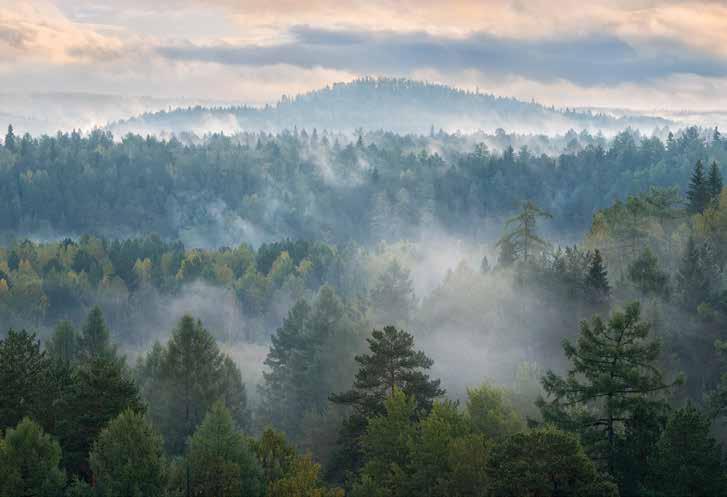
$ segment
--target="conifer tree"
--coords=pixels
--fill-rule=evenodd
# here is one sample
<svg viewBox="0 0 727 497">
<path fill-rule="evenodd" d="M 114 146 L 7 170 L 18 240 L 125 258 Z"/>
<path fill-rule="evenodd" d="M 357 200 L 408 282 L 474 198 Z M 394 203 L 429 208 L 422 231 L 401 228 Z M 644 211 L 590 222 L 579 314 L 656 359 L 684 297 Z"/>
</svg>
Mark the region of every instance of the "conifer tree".
<svg viewBox="0 0 727 497">
<path fill-rule="evenodd" d="M 712 203 L 718 202 L 723 186 L 723 181 L 720 169 L 716 161 L 713 161 L 711 165 L 709 174 L 708 179 L 708 187 L 710 199 Z"/>
<path fill-rule="evenodd" d="M 3 340 L 0 340 L 0 432 L 5 429 L 16 425 L 23 417 L 28 416 L 38 419 L 44 414 L 48 414 L 49 400 L 46 396 L 49 392 L 50 378 L 50 362 L 45 351 L 41 350 L 39 341 L 34 334 L 23 331 L 17 332 L 11 329 Z"/>
<path fill-rule="evenodd" d="M 79 338 L 73 326 L 67 321 L 61 321 L 56 327 L 52 336 L 46 345 L 49 357 L 58 365 L 69 365 L 76 362 L 78 358 L 79 348 Z"/>
<path fill-rule="evenodd" d="M 603 302 L 607 300 L 610 294 L 610 286 L 608 280 L 608 274 L 602 257 L 600 251 L 596 249 L 591 258 L 586 277 L 585 283 L 590 295 L 591 300 L 597 303 Z"/>
<path fill-rule="evenodd" d="M 15 427 L 7 430 L 4 439 L 0 439 L 0 495 L 11 497 L 23 497 L 27 496 L 38 497 L 56 497 L 61 495 L 65 481 L 65 477 L 59 466 L 61 455 L 61 449 L 58 443 L 42 430 L 40 426 L 29 418 L 25 418 Z"/>
<path fill-rule="evenodd" d="M 97 494 L 101 497 L 133 496 L 144 497 L 161 497 L 164 493 L 164 483 L 165 470 L 162 439 L 141 413 L 130 410 L 126 410 L 110 422 L 99 435 L 90 454 L 90 462 L 96 485 Z"/>
<path fill-rule="evenodd" d="M 9 124 L 5 138 L 4 144 L 5 148 L 11 152 L 14 152 L 16 148 L 16 141 L 14 133 L 13 126 Z"/>
<path fill-rule="evenodd" d="M 696 310 L 697 306 L 703 302 L 709 297 L 711 284 L 709 270 L 706 263 L 707 256 L 706 251 L 702 248 L 698 247 L 694 239 L 690 237 L 684 254 L 679 265 L 676 276 L 676 284 L 678 295 L 683 305 L 688 309 L 692 311 Z"/>
<path fill-rule="evenodd" d="M 551 218 L 551 215 L 538 207 L 529 200 L 523 204 L 519 214 L 509 219 L 506 224 L 506 228 L 510 229 L 498 242 L 497 246 L 502 247 L 503 244 L 507 243 L 511 244 L 515 258 L 520 258 L 526 262 L 540 249 L 541 250 L 548 246 L 547 242 L 538 236 L 537 231 L 537 222 L 538 218 Z"/>
<path fill-rule="evenodd" d="M 442 396 L 445 392 L 440 386 L 440 380 L 431 380 L 425 372 L 432 367 L 433 361 L 422 352 L 414 349 L 414 339 L 412 335 L 403 330 L 399 330 L 392 326 L 388 326 L 381 330 L 373 330 L 372 335 L 367 341 L 369 345 L 370 353 L 356 356 L 355 360 L 359 365 L 352 389 L 345 393 L 332 395 L 330 399 L 333 403 L 352 407 L 353 411 L 350 417 L 345 420 L 341 433 L 341 442 L 342 448 L 337 465 L 346 470 L 356 470 L 361 462 L 361 455 L 360 439 L 366 429 L 368 419 L 385 413 L 384 401 L 398 389 L 406 396 L 414 399 L 417 413 L 422 416 L 429 412 L 436 398 Z"/>
<path fill-rule="evenodd" d="M 183 477 L 179 490 L 198 497 L 256 497 L 264 495 L 263 472 L 256 458 L 251 443 L 236 429 L 231 414 L 222 401 L 214 403 L 202 422 L 189 440 L 186 459 L 187 477 Z"/>
<path fill-rule="evenodd" d="M 569 428 L 579 427 L 585 428 L 584 441 L 591 440 L 593 455 L 606 461 L 609 472 L 613 474 L 617 434 L 637 409 L 645 405 L 662 405 L 654 395 L 673 386 L 665 382 L 655 365 L 660 349 L 659 342 L 648 339 L 650 325 L 640 319 L 640 307 L 638 302 L 627 305 L 623 312 L 614 312 L 606 324 L 599 316 L 595 316 L 590 324 L 583 320 L 579 337 L 575 345 L 566 339 L 563 343 L 564 354 L 571 362 L 571 366 L 564 378 L 549 370 L 542 380 L 543 386 L 550 400 L 539 399 L 538 404 L 545 420 Z"/>
<path fill-rule="evenodd" d="M 99 358 L 115 358 L 115 348 L 111 343 L 109 330 L 106 326 L 101 309 L 96 305 L 90 312 L 82 329 L 81 335 L 78 341 L 79 356 L 83 361 Z"/>
<path fill-rule="evenodd" d="M 727 496 L 727 474 L 722 459 L 722 449 L 710 434 L 711 424 L 710 420 L 704 416 L 690 403 L 672 414 L 663 433 L 655 448 L 653 479 L 651 487 L 660 495 L 668 497 Z"/>
<path fill-rule="evenodd" d="M 687 193 L 688 203 L 688 212 L 691 214 L 695 214 L 702 213 L 709 203 L 710 195 L 702 161 L 698 160 L 696 164 L 692 175 Z"/>
</svg>

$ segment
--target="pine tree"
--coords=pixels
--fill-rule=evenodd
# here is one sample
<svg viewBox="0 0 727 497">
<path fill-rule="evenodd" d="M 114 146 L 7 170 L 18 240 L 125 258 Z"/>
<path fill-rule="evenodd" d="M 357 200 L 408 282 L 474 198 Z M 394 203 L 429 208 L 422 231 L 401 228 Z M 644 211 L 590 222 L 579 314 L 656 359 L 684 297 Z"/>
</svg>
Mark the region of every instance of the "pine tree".
<svg viewBox="0 0 727 497">
<path fill-rule="evenodd" d="M 723 181 L 719 166 L 714 160 L 711 165 L 708 180 L 708 189 L 710 198 L 712 203 L 715 204 L 719 201 L 719 198 L 722 191 L 723 185 Z"/>
<path fill-rule="evenodd" d="M 694 171 L 691 177 L 689 187 L 687 192 L 688 204 L 688 212 L 691 214 L 695 214 L 702 213 L 709 203 L 710 195 L 702 161 L 698 160 L 695 166 Z"/>
<path fill-rule="evenodd" d="M 608 274 L 602 257 L 600 252 L 597 248 L 592 255 L 585 281 L 585 285 L 589 292 L 591 300 L 596 303 L 600 303 L 606 301 L 610 294 L 610 286 L 608 280 Z"/>
<path fill-rule="evenodd" d="M 550 401 L 539 400 L 538 404 L 546 422 L 553 422 L 567 428 L 580 427 L 586 429 L 582 439 L 591 441 L 594 456 L 605 459 L 610 474 L 614 473 L 616 437 L 622 426 L 630 419 L 637 408 L 659 402 L 653 398 L 653 394 L 670 388 L 654 365 L 659 355 L 659 343 L 648 338 L 650 325 L 640 320 L 640 307 L 638 301 L 626 306 L 623 312 L 615 312 L 606 324 L 599 316 L 595 316 L 590 324 L 582 321 L 580 334 L 575 345 L 566 339 L 563 344 L 565 355 L 572 362 L 566 377 L 560 377 L 550 370 L 541 381 Z"/>
<path fill-rule="evenodd" d="M 431 368 L 433 361 L 422 352 L 414 350 L 414 339 L 412 335 L 389 325 L 382 330 L 373 330 L 371 337 L 367 339 L 370 353 L 356 356 L 355 360 L 359 365 L 352 389 L 345 393 L 332 395 L 330 399 L 333 403 L 352 407 L 353 411 L 350 417 L 345 420 L 341 435 L 342 450 L 336 469 L 353 470 L 357 469 L 361 463 L 360 439 L 366 429 L 368 419 L 385 413 L 384 401 L 398 389 L 408 397 L 415 399 L 417 411 L 420 415 L 424 415 L 430 411 L 435 398 L 442 396 L 445 392 L 440 386 L 440 380 L 431 380 L 425 371 Z"/>
</svg>

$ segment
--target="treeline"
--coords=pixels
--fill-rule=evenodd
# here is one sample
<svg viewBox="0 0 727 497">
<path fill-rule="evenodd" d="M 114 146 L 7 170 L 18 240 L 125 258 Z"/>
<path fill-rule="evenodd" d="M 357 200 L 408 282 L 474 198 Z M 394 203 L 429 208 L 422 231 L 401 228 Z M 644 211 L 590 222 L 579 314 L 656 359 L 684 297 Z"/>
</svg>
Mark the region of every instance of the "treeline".
<svg viewBox="0 0 727 497">
<path fill-rule="evenodd" d="M 114 347 L 98 308 L 91 311 L 80 334 L 66 323 L 60 323 L 51 339 L 42 346 L 32 333 L 10 331 L 0 343 L 0 423 L 4 432 L 0 444 L 0 492 L 9 496 L 275 496 L 435 496 L 439 497 L 520 495 L 571 496 L 617 495 L 716 496 L 727 494 L 727 475 L 720 447 L 710 433 L 712 415 L 725 411 L 726 380 L 710 393 L 710 409 L 702 411 L 689 402 L 680 406 L 676 395 L 681 379 L 663 377 L 658 364 L 660 349 L 636 302 L 603 318 L 583 322 L 576 341 L 565 340 L 562 351 L 569 362 L 563 374 L 548 370 L 542 377 L 543 394 L 538 398 L 536 415 L 527 418 L 511 392 L 486 384 L 468 390 L 464 405 L 446 399 L 440 380 L 429 377 L 433 361 L 416 347 L 413 335 L 392 326 L 359 335 L 368 343 L 361 355 L 339 354 L 352 361 L 354 376 L 343 389 L 311 383 L 311 374 L 336 375 L 319 362 L 331 359 L 315 352 L 327 341 L 346 341 L 351 322 L 318 323 L 327 330 L 315 335 L 318 325 L 297 330 L 289 323 L 279 329 L 268 357 L 269 375 L 265 379 L 266 406 L 252 423 L 240 372 L 198 320 L 184 316 L 165 344 L 156 344 L 132 369 Z M 312 432 L 316 434 L 304 455 L 270 426 L 285 423 L 278 416 L 294 417 L 285 408 L 306 409 L 299 402 L 324 404 Z M 317 309 L 292 309 L 288 320 L 324 319 L 333 315 L 323 311 L 337 304 L 322 294 Z M 319 420 L 338 409 L 335 436 L 327 449 Z M 325 473 L 316 461 L 326 451 Z M 290 403 L 285 391 L 297 393 L 297 401 Z M 315 345 L 301 348 L 304 339 Z"/>
<path fill-rule="evenodd" d="M 473 91 L 462 90 L 443 85 L 405 79 L 383 78 L 363 78 L 347 83 L 337 83 L 319 90 L 291 97 L 284 95 L 276 105 L 267 105 L 263 108 L 241 107 L 190 107 L 144 114 L 109 126 L 114 132 L 145 130 L 153 134 L 229 129 L 281 130 L 302 127 L 339 130 L 351 132 L 360 128 L 375 130 L 383 129 L 398 133 L 424 134 L 433 123 L 449 130 L 468 130 L 502 128 L 532 132 L 551 131 L 564 132 L 571 128 L 610 131 L 615 131 L 630 127 L 650 130 L 670 124 L 666 119 L 641 115 L 615 117 L 609 114 L 548 107 L 535 103 Z"/>
<path fill-rule="evenodd" d="M 86 136 L 76 133 L 37 137 L 17 137 L 9 130 L 0 151 L 0 233 L 6 237 L 37 234 L 56 238 L 72 232 L 120 237 L 143 233 L 157 233 L 166 239 L 180 239 L 194 246 L 236 245 L 241 239 L 256 244 L 286 237 L 339 243 L 410 239 L 433 227 L 444 227 L 451 235 L 482 239 L 492 228 L 492 221 L 515 211 L 522 199 L 529 199 L 553 214 L 553 227 L 563 233 L 586 228 L 596 210 L 652 186 L 669 187 L 686 185 L 694 162 L 727 164 L 727 142 L 716 132 L 687 128 L 663 141 L 623 131 L 605 146 L 603 138 L 574 133 L 564 152 L 554 157 L 523 147 L 513 150 L 517 137 L 494 137 L 505 151 L 491 151 L 483 143 L 473 147 L 461 135 L 403 136 L 381 132 L 361 134 L 351 142 L 314 130 L 286 131 L 279 134 L 247 133 L 231 137 L 212 135 L 198 145 L 129 134 L 117 143 L 108 132 L 97 130 Z M 549 140 L 539 137 L 534 142 Z"/>
<path fill-rule="evenodd" d="M 0 250 L 0 314 L 7 326 L 29 325 L 46 328 L 63 319 L 79 322 L 92 306 L 99 304 L 124 342 L 134 341 L 140 321 L 148 317 L 151 306 L 162 305 L 165 297 L 174 298 L 190 285 L 200 283 L 220 289 L 219 294 L 242 312 L 250 325 L 245 337 L 236 336 L 244 330 L 233 330 L 235 337 L 251 339 L 264 335 L 264 324 L 278 325 L 280 311 L 274 303 L 314 295 L 322 285 L 330 284 L 346 295 L 354 295 L 367 284 L 356 265 L 358 252 L 352 247 L 337 248 L 321 242 L 283 241 L 261 245 L 257 250 L 246 244 L 214 250 L 188 249 L 180 242 L 166 242 L 157 236 L 120 240 L 83 236 L 76 241 L 69 239 L 51 243 L 15 242 Z"/>
</svg>

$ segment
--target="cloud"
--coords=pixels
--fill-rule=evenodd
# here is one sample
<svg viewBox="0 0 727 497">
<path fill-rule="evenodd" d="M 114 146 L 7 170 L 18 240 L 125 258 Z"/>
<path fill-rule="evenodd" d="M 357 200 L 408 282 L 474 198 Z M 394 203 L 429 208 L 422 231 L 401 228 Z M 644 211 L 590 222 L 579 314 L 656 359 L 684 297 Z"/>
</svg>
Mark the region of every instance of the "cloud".
<svg viewBox="0 0 727 497">
<path fill-rule="evenodd" d="M 427 68 L 443 72 L 473 70 L 488 74 L 519 75 L 527 79 L 548 81 L 563 80 L 586 86 L 640 82 L 685 73 L 708 77 L 727 77 L 727 60 L 697 52 L 676 42 L 665 40 L 652 41 L 647 47 L 636 47 L 616 37 L 603 35 L 547 40 L 527 40 L 497 37 L 484 33 L 477 33 L 463 37 L 444 37 L 422 32 L 402 33 L 388 31 L 332 30 L 303 26 L 294 26 L 289 30 L 294 40 L 273 46 L 219 44 L 203 46 L 190 43 L 160 47 L 159 54 L 174 60 L 190 60 L 249 66 L 285 64 L 307 68 L 320 67 L 364 73 L 404 73 Z"/>
<path fill-rule="evenodd" d="M 108 60 L 117 56 L 124 43 L 117 38 L 101 34 L 91 27 L 80 26 L 69 21 L 51 4 L 43 2 L 11 2 L 0 0 L 0 60 L 10 61 L 14 63 L 20 60 L 34 60 L 52 64 L 59 64 Z"/>
</svg>

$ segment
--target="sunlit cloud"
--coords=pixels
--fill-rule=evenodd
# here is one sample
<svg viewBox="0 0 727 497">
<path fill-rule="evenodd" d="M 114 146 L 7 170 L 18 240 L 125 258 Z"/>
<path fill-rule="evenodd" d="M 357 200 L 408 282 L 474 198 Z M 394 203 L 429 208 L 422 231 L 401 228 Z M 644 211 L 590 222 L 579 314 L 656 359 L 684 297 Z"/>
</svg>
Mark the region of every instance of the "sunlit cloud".
<svg viewBox="0 0 727 497">
<path fill-rule="evenodd" d="M 5 91 L 68 91 L 199 98 L 260 103 L 365 75 L 421 77 L 462 87 L 476 85 L 485 91 L 563 105 L 698 108 L 726 106 L 717 93 L 727 87 L 727 5 L 721 1 L 579 0 L 484 0 L 432 0 L 312 1 L 192 0 L 26 0 L 0 0 L 0 73 Z"/>
</svg>

